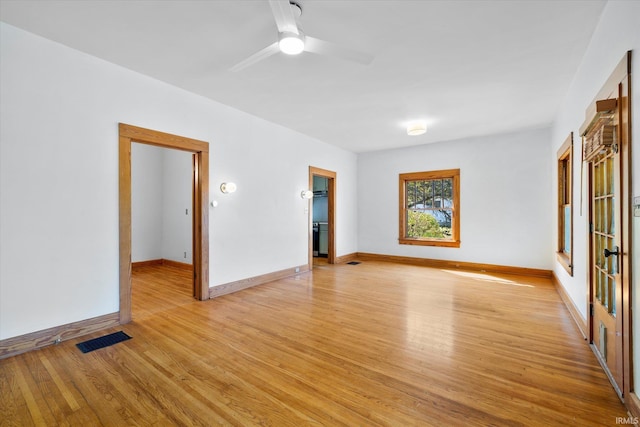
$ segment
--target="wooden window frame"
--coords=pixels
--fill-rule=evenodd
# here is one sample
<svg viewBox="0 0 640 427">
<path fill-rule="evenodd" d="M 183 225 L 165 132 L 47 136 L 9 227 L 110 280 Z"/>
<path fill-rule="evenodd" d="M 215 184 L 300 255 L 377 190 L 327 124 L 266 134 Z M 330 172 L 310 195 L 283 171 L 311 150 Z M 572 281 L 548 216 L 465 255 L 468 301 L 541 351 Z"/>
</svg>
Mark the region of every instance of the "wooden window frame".
<svg viewBox="0 0 640 427">
<path fill-rule="evenodd" d="M 445 170 L 407 173 L 399 174 L 399 244 L 430 246 L 450 247 L 459 248 L 461 243 L 460 236 L 460 169 L 449 169 Z M 406 188 L 408 182 L 415 181 L 442 179 L 449 179 L 450 177 L 453 181 L 453 201 L 451 227 L 452 239 L 414 238 L 410 238 L 406 237 L 407 224 L 406 223 Z"/>
<path fill-rule="evenodd" d="M 557 152 L 557 161 L 558 183 L 557 189 L 558 201 L 557 248 L 556 254 L 558 262 L 567 272 L 571 276 L 573 276 L 573 237 L 574 233 L 573 226 L 573 145 L 573 133 L 572 131 Z M 569 254 L 565 253 L 564 237 L 565 233 L 564 212 L 566 206 L 569 206 L 570 214 L 570 220 L 569 224 L 570 230 L 570 243 Z"/>
</svg>

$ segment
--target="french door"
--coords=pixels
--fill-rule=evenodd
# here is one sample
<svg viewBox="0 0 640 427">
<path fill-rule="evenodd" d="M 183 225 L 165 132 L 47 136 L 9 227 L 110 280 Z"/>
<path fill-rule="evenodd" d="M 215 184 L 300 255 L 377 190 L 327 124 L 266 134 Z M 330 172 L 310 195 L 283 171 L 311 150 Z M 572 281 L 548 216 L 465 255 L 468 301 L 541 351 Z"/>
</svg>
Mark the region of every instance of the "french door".
<svg viewBox="0 0 640 427">
<path fill-rule="evenodd" d="M 620 263 L 620 211 L 620 157 L 615 144 L 600 153 L 591 163 L 591 253 L 592 344 L 620 395 L 623 388 L 623 343 L 622 300 L 622 285 Z"/>
<path fill-rule="evenodd" d="M 589 337 L 591 346 L 620 398 L 624 401 L 634 389 L 632 382 L 631 312 L 630 256 L 631 252 L 630 213 L 631 188 L 630 171 L 631 122 L 631 95 L 630 86 L 631 64 L 631 52 L 627 52 L 587 110 L 586 120 L 580 131 L 583 138 L 583 160 L 588 165 L 589 237 Z"/>
</svg>

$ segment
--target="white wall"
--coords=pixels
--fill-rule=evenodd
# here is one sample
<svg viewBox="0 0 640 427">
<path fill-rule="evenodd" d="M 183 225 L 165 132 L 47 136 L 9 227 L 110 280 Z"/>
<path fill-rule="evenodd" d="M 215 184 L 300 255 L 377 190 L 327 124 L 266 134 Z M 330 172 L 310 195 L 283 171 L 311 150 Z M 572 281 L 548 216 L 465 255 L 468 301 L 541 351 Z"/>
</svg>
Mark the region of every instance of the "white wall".
<svg viewBox="0 0 640 427">
<path fill-rule="evenodd" d="M 357 251 L 356 211 L 356 155 L 300 134 L 2 23 L 0 23 L 0 260 L 0 340 L 118 311 L 118 122 L 126 123 L 210 142 L 210 198 L 219 200 L 219 207 L 210 211 L 210 286 L 307 264 L 308 202 L 300 198 L 300 191 L 308 187 L 308 165 L 336 171 L 338 184 L 336 230 L 338 256 Z M 238 183 L 238 191 L 231 195 L 220 195 L 219 184 L 227 179 Z"/>
<path fill-rule="evenodd" d="M 559 111 L 552 131 L 553 157 L 569 132 L 573 131 L 577 158 L 580 158 L 581 143 L 579 135 L 579 128 L 585 120 L 585 112 L 614 69 L 628 50 L 632 50 L 632 149 L 632 183 L 634 195 L 640 196 L 640 105 L 640 2 L 628 1 L 609 1 L 605 7 L 600 21 L 562 107 Z M 579 186 L 582 170 L 578 166 L 574 170 L 574 201 L 574 276 L 570 277 L 559 264 L 554 263 L 554 272 L 586 320 L 588 286 L 587 279 L 588 257 L 587 227 L 588 217 L 586 212 L 587 200 L 586 188 L 582 190 L 583 214 L 580 216 L 580 206 L 581 194 Z M 640 314 L 640 296 L 637 291 L 640 287 L 640 238 L 639 234 L 640 224 L 639 218 L 634 218 L 632 223 L 634 239 L 635 257 L 633 264 L 633 311 Z M 634 362 L 636 367 L 640 366 L 640 340 L 634 335 Z M 634 331 L 640 331 L 640 315 L 633 319 Z M 635 368 L 635 383 L 640 385 L 640 369 Z M 557 196 L 554 192 L 550 197 L 555 201 Z M 574 165 L 580 166 L 579 159 Z M 554 176 L 554 189 L 556 185 Z"/>
<path fill-rule="evenodd" d="M 359 156 L 358 175 L 359 228 L 358 233 L 359 251 L 381 254 L 547 269 L 551 268 L 550 256 L 552 234 L 550 212 L 554 211 L 548 197 L 551 187 L 549 155 L 549 129 L 539 129 L 516 133 L 486 136 L 426 145 L 416 147 L 367 153 Z M 438 170 L 460 168 L 461 247 L 454 248 L 402 245 L 398 244 L 398 182 L 400 173 Z"/>
<path fill-rule="evenodd" d="M 131 179 L 132 203 L 132 262 L 160 259 L 162 255 L 163 199 L 162 185 L 163 175 L 162 149 L 154 146 L 134 143 L 131 150 L 131 162 L 132 166 Z"/>
<path fill-rule="evenodd" d="M 132 190 L 132 262 L 162 259 L 166 259 L 190 264 L 192 260 L 192 153 L 135 143 L 133 143 L 131 156 L 132 170 L 131 186 Z"/>
<path fill-rule="evenodd" d="M 163 206 L 161 210 L 163 215 L 162 230 L 162 254 L 161 258 L 188 264 L 192 264 L 192 182 L 193 164 L 192 153 L 169 149 L 163 149 L 163 177 L 162 181 L 163 195 Z"/>
</svg>

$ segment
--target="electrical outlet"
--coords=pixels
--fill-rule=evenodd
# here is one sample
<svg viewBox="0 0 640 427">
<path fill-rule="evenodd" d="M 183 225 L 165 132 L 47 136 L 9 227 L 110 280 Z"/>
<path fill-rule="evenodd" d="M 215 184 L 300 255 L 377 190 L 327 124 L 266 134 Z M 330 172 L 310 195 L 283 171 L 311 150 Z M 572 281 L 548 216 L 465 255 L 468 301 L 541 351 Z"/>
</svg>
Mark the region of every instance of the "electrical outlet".
<svg viewBox="0 0 640 427">
<path fill-rule="evenodd" d="M 184 259 L 186 259 L 187 255 L 186 251 L 185 253 L 184 251 Z"/>
</svg>

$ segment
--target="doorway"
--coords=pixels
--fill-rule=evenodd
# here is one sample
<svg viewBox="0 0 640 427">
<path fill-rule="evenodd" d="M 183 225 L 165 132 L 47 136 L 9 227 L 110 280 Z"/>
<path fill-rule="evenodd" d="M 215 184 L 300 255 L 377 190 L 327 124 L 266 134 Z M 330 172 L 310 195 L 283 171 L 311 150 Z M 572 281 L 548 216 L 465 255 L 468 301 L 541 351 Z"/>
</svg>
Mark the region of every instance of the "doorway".
<svg viewBox="0 0 640 427">
<path fill-rule="evenodd" d="M 132 143 L 131 161 L 132 207 L 132 320 L 138 320 L 144 317 L 170 308 L 192 303 L 194 295 L 192 242 L 193 234 L 192 202 L 193 189 L 193 154 L 185 151 L 165 148 L 146 144 Z"/>
<path fill-rule="evenodd" d="M 192 153 L 145 144 L 133 143 L 131 156 L 132 168 L 132 262 L 133 268 L 157 264 L 164 264 L 187 270 L 192 270 L 192 224 L 193 166 Z"/>
<path fill-rule="evenodd" d="M 309 219 L 311 226 L 311 230 L 309 242 L 309 268 L 312 269 L 315 263 L 314 260 L 318 260 L 322 263 L 334 264 L 336 259 L 335 250 L 335 202 L 337 174 L 335 172 L 310 166 L 309 169 L 309 187 L 313 189 L 312 209 L 310 210 Z"/>
<path fill-rule="evenodd" d="M 131 146 L 133 142 L 167 148 L 171 148 L 193 153 L 193 178 L 192 215 L 193 291 L 194 297 L 199 300 L 209 299 L 208 244 L 208 143 L 206 142 L 132 126 L 120 123 L 119 128 L 119 213 L 120 259 L 119 277 L 120 287 L 120 324 L 131 322 L 131 181 Z"/>
<path fill-rule="evenodd" d="M 629 87 L 630 51 L 618 66 L 587 111 L 587 120 L 580 130 L 583 140 L 583 159 L 587 163 L 588 171 L 589 253 L 588 275 L 589 279 L 589 342 L 595 354 L 620 398 L 624 400 L 631 390 L 631 345 L 630 256 L 631 250 L 629 204 L 631 199 L 629 162 L 630 158 L 630 107 L 631 103 Z"/>
</svg>

